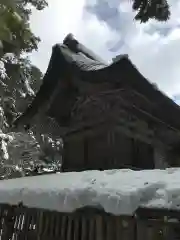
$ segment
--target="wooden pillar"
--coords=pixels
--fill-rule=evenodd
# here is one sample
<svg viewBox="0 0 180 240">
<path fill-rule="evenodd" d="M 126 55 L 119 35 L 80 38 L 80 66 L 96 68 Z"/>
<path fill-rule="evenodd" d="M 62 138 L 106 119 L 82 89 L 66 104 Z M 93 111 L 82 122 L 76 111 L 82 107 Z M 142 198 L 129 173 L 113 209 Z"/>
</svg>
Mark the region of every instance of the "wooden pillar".
<svg viewBox="0 0 180 240">
<path fill-rule="evenodd" d="M 132 139 L 132 166 L 138 169 L 154 169 L 155 166 L 154 165 L 153 153 L 154 153 L 152 145 L 148 144 L 137 139 Z"/>
<path fill-rule="evenodd" d="M 84 162 L 83 160 L 84 169 L 89 169 L 90 168 L 91 170 L 91 163 L 88 161 L 90 160 L 89 157 L 89 145 L 88 138 L 86 135 L 83 139 L 83 144 L 84 152 L 83 150 L 84 154 L 84 160 L 83 158 Z"/>
<path fill-rule="evenodd" d="M 62 170 L 63 172 L 70 171 L 79 171 L 84 170 L 84 143 L 83 138 L 79 137 L 73 137 L 64 140 L 62 163 Z"/>
<path fill-rule="evenodd" d="M 155 146 L 154 149 L 154 161 L 155 169 L 164 169 L 168 167 L 167 158 L 167 154 L 166 147 L 162 145 L 157 145 L 159 146 Z"/>
</svg>

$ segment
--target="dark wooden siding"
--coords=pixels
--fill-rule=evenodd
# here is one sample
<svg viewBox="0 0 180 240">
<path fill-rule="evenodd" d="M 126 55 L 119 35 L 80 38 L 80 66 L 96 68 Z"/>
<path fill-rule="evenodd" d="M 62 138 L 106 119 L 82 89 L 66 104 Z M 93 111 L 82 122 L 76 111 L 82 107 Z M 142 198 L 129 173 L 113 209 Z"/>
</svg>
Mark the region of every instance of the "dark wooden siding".
<svg viewBox="0 0 180 240">
<path fill-rule="evenodd" d="M 154 168 L 153 155 L 153 150 L 152 146 L 147 144 L 140 141 L 134 140 L 122 133 L 116 131 L 110 130 L 102 131 L 95 135 L 93 134 L 87 136 L 70 138 L 64 144 L 64 150 L 63 171 L 68 171 L 95 170 L 100 170 L 125 168 L 129 168 L 133 167 L 139 169 L 150 169 Z"/>
<path fill-rule="evenodd" d="M 87 207 L 83 208 L 71 213 L 65 213 L 53 211 L 49 211 L 44 209 L 38 209 L 28 208 L 24 206 L 13 206 L 6 204 L 0 204 L 0 239 L 5 240 L 13 239 L 20 240 L 28 239 L 29 240 L 57 240 L 61 239 L 66 240 L 105 240 L 150 240 L 175 240 L 180 239 L 180 212 L 177 210 L 162 209 L 144 208 L 138 209 L 133 216 L 123 216 L 125 215 L 116 216 L 106 213 L 103 211 L 98 209 Z"/>
<path fill-rule="evenodd" d="M 154 167 L 154 148 L 150 145 L 141 141 L 132 139 L 133 147 L 132 146 L 133 155 L 133 159 L 132 163 L 133 167 L 140 169 L 153 169 Z"/>
</svg>

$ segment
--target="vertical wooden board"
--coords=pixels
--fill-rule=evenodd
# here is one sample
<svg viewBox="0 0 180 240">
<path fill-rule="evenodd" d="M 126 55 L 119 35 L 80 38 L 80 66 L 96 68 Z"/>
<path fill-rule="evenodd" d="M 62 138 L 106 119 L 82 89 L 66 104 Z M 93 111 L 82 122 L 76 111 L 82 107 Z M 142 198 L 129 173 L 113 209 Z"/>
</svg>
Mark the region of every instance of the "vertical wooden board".
<svg viewBox="0 0 180 240">
<path fill-rule="evenodd" d="M 60 213 L 56 213 L 55 220 L 55 230 L 54 235 L 55 239 L 60 237 L 61 230 L 62 226 L 62 214 Z"/>
<path fill-rule="evenodd" d="M 27 232 L 25 230 L 25 224 L 27 213 L 27 212 L 23 207 L 19 207 L 21 208 L 18 208 L 15 215 L 16 215 L 16 220 L 14 226 L 14 237 L 20 239 L 18 240 L 22 240 L 25 239 Z"/>
<path fill-rule="evenodd" d="M 96 220 L 96 232 L 95 237 L 96 235 L 95 239 L 98 240 L 104 240 L 105 239 L 104 236 L 104 224 L 103 217 L 101 215 L 97 215 Z"/>
<path fill-rule="evenodd" d="M 116 230 L 115 228 L 114 230 L 114 226 L 113 217 L 111 216 L 107 216 L 109 217 L 105 217 L 105 220 L 104 218 L 106 225 L 106 240 L 109 240 L 114 239 L 114 234 Z"/>
<path fill-rule="evenodd" d="M 168 167 L 167 157 L 167 153 L 166 146 L 160 145 L 155 147 L 154 148 L 154 160 L 155 168 L 160 169 L 164 169 Z"/>
<path fill-rule="evenodd" d="M 146 237 L 146 229 L 147 231 L 146 227 L 146 223 L 142 220 L 140 220 L 138 219 L 136 223 L 137 223 L 137 240 L 146 240 L 144 239 L 148 240 Z"/>
<path fill-rule="evenodd" d="M 168 222 L 167 225 L 167 232 L 166 232 L 167 234 L 166 239 L 174 239 L 172 240 L 180 239 L 180 224 L 179 220 L 176 219 L 175 222 Z"/>
<path fill-rule="evenodd" d="M 66 240 L 67 238 L 67 229 L 68 217 L 64 215 L 65 216 L 62 216 L 61 232 L 60 239 L 62 240 Z"/>
<path fill-rule="evenodd" d="M 36 228 L 37 236 L 40 238 L 43 234 L 44 230 L 43 226 L 44 228 L 43 224 L 44 224 L 43 220 L 44 216 L 44 212 L 41 210 L 39 210 L 38 213 L 37 221 Z M 30 218 L 29 221 L 30 223 Z"/>
<path fill-rule="evenodd" d="M 141 169 L 152 169 L 154 168 L 153 151 L 153 147 L 150 145 L 144 142 L 137 139 L 135 140 L 133 140 L 133 166 L 138 168 Z"/>
<path fill-rule="evenodd" d="M 79 239 L 83 240 L 87 240 L 87 233 L 88 229 L 87 224 L 87 218 L 86 217 L 82 217 L 81 220 L 81 238 Z"/>
<path fill-rule="evenodd" d="M 147 219 L 137 220 L 137 240 L 143 240 L 141 239 L 152 240 L 165 240 L 166 238 L 166 234 L 163 230 L 163 223 L 158 220 L 152 220 L 154 221 Z"/>
<path fill-rule="evenodd" d="M 12 238 L 12 237 L 14 233 L 14 219 L 15 221 L 14 214 L 14 208 L 13 206 L 9 207 L 11 206 L 6 206 L 4 210 L 3 218 L 4 220 L 3 226 L 3 230 L 2 239 L 5 238 L 3 239 L 8 239 Z"/>
<path fill-rule="evenodd" d="M 80 222 L 81 224 L 80 217 L 76 217 L 74 216 L 73 221 L 74 223 L 74 227 L 73 240 L 80 240 L 81 233 L 81 229 Z"/>
<path fill-rule="evenodd" d="M 57 213 L 53 212 L 51 214 L 50 222 L 50 226 L 49 230 L 51 239 L 54 239 L 55 234 L 56 222 L 56 214 Z"/>
<path fill-rule="evenodd" d="M 38 219 L 38 213 L 39 213 L 38 209 L 34 209 L 28 208 L 30 209 L 26 209 L 29 213 L 29 221 L 28 219 L 29 223 L 28 235 L 28 239 L 32 240 L 33 239 L 38 237 L 37 227 Z"/>
<path fill-rule="evenodd" d="M 116 231 L 115 235 L 116 233 L 115 240 L 123 240 L 122 237 L 122 226 L 120 217 L 116 217 L 115 220 L 115 227 Z"/>
<path fill-rule="evenodd" d="M 71 137 L 73 138 L 69 138 L 64 142 L 63 159 L 63 167 L 62 165 L 63 171 L 69 171 L 80 170 L 84 167 L 84 145 L 83 138 L 81 137 Z"/>
<path fill-rule="evenodd" d="M 113 168 L 113 164 L 112 159 L 113 150 L 111 141 L 111 137 L 110 130 L 106 129 L 102 132 L 94 133 L 94 134 L 88 137 L 88 164 L 90 167 L 90 169 L 98 169 L 102 170 L 110 168 Z"/>
<path fill-rule="evenodd" d="M 53 212 L 45 211 L 44 214 L 44 227 L 43 234 L 43 238 L 50 239 L 48 240 L 52 239 L 53 224 L 52 220 L 53 214 Z"/>
<path fill-rule="evenodd" d="M 22 233 L 23 231 L 23 236 L 25 236 L 27 240 L 31 239 L 31 234 L 29 237 L 29 230 L 31 217 L 29 209 L 26 209 L 24 213 L 25 219 L 24 218 L 24 223 Z M 38 235 L 38 232 L 35 233 Z M 37 222 L 38 224 L 38 221 Z"/>
<path fill-rule="evenodd" d="M 153 221 L 148 221 L 146 227 L 147 237 L 146 235 L 147 240 L 155 239 L 156 240 L 162 240 L 166 239 L 166 234 L 163 230 L 163 224 L 161 223 L 159 223 L 158 219 L 157 221 L 155 220 L 156 221 L 151 222 Z"/>
<path fill-rule="evenodd" d="M 67 227 L 67 240 L 72 240 L 73 232 L 74 228 L 73 230 L 73 222 L 71 216 L 68 216 L 70 217 L 66 217 L 68 218 Z"/>
<path fill-rule="evenodd" d="M 113 153 L 114 157 L 116 160 L 116 168 L 122 167 L 124 166 L 128 166 L 132 165 L 132 145 L 131 138 L 127 137 L 124 133 L 115 130 L 114 133 L 114 140 Z"/>
<path fill-rule="evenodd" d="M 130 240 L 128 239 L 132 240 L 136 239 L 136 233 L 135 222 L 134 218 L 130 217 L 126 217 L 124 216 L 119 218 L 121 218 L 121 236 L 122 240 Z"/>
<path fill-rule="evenodd" d="M 89 225 L 88 223 L 89 228 L 88 233 L 89 236 L 88 237 L 89 240 L 95 240 L 95 217 L 93 216 L 88 219 Z"/>
</svg>

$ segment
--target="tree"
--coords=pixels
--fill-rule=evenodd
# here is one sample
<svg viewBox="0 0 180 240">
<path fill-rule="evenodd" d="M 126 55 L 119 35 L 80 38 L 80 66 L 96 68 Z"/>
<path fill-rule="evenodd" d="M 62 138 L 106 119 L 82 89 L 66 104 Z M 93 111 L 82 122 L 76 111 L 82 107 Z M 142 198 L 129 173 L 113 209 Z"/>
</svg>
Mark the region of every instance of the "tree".
<svg viewBox="0 0 180 240">
<path fill-rule="evenodd" d="M 0 0 L 0 146 L 2 150 L 0 153 L 0 178 L 8 178 L 14 176 L 14 172 L 19 171 L 21 176 L 24 174 L 31 174 L 28 169 L 32 170 L 32 168 L 48 159 L 51 164 L 54 160 L 54 167 L 60 166 L 57 163 L 60 153 L 59 149 L 61 146 L 57 141 L 55 141 L 48 136 L 43 135 L 38 127 L 34 126 L 36 131 L 32 131 L 27 133 L 21 132 L 9 132 L 9 126 L 18 115 L 25 110 L 27 106 L 32 100 L 41 85 L 42 75 L 41 71 L 31 63 L 27 54 L 33 50 L 37 50 L 40 39 L 31 32 L 29 21 L 32 7 L 34 7 L 38 10 L 41 10 L 48 5 L 45 0 Z M 4 134 L 5 131 L 8 134 Z"/>
<path fill-rule="evenodd" d="M 16 103 L 15 105 L 18 106 L 22 98 L 26 100 L 33 96 L 34 91 L 31 87 L 33 81 L 34 81 L 33 86 L 35 82 L 33 75 L 36 69 L 39 75 L 36 80 L 36 85 L 40 84 L 40 80 L 43 74 L 38 69 L 31 65 L 30 61 L 27 57 L 27 53 L 31 52 L 32 50 L 36 50 L 40 39 L 34 35 L 30 29 L 29 24 L 29 20 L 31 12 L 32 6 L 41 11 L 47 4 L 45 0 L 1 0 L 0 7 L 0 82 L 1 88 L 0 90 L 1 96 L 13 98 Z M 23 101 L 24 105 L 27 101 Z"/>
<path fill-rule="evenodd" d="M 37 50 L 40 39 L 31 32 L 29 21 L 32 7 L 34 7 L 38 10 L 42 10 L 47 4 L 45 0 L 1 0 L 0 3 L 0 146 L 2 150 L 0 153 L 0 180 L 2 177 L 9 178 L 13 170 L 16 171 L 16 167 L 19 166 L 20 172 L 22 173 L 24 168 L 30 167 L 30 162 L 34 165 L 35 162 L 40 162 L 40 156 L 43 155 L 43 151 L 39 149 L 40 145 L 33 134 L 19 132 L 13 133 L 9 133 L 9 126 L 13 121 L 27 106 L 32 100 L 41 83 L 42 75 L 41 71 L 37 67 L 33 66 L 28 57 L 28 53 L 33 50 Z M 45 141 L 41 141 L 45 150 L 47 150 Z"/>
<path fill-rule="evenodd" d="M 31 6 L 35 6 L 38 10 L 42 10 L 47 4 L 45 0 L 1 0 L 0 7 L 0 39 L 1 41 L 0 48 L 3 48 L 3 53 L 10 52 L 12 52 L 16 54 L 16 55 L 20 54 L 24 52 L 30 52 L 35 49 L 36 51 L 37 49 L 37 45 L 40 40 L 40 39 L 33 34 L 30 29 L 29 24 L 29 19 L 31 12 Z"/>
<path fill-rule="evenodd" d="M 165 0 L 133 0 L 133 7 L 132 5 L 133 10 L 137 11 L 137 13 L 135 17 L 135 19 L 140 21 L 142 22 L 146 22 L 150 19 L 155 19 L 159 21 L 166 21 L 169 19 L 170 15 L 170 8 L 168 2 Z"/>
</svg>

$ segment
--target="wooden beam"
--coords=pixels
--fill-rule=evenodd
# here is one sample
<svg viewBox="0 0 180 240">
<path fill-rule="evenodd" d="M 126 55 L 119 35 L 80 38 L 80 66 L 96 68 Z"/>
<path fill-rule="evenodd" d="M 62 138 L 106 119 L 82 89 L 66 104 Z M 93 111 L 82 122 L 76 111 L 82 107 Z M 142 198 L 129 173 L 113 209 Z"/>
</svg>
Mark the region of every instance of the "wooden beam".
<svg viewBox="0 0 180 240">
<path fill-rule="evenodd" d="M 131 132 L 131 128 L 135 128 L 136 135 L 146 135 L 146 141 L 151 142 L 150 138 L 160 139 L 163 143 L 165 140 L 167 145 L 172 144 L 180 140 L 180 131 L 170 126 L 164 122 L 151 115 L 150 106 L 148 105 L 146 110 L 149 109 L 149 112 L 143 110 L 137 107 L 131 103 L 131 104 L 122 98 L 123 99 L 117 99 L 117 101 L 111 101 L 113 102 L 107 100 L 102 103 L 102 98 L 98 103 L 99 99 L 97 97 L 97 104 L 96 108 L 100 108 L 99 113 L 92 114 L 91 106 L 84 106 L 87 107 L 85 119 L 87 119 L 85 123 L 82 116 L 82 124 L 87 125 L 95 118 L 99 121 L 103 120 L 103 119 L 111 122 L 111 125 L 124 126 L 124 128 Z M 81 112 L 83 116 L 83 108 Z M 146 132 L 146 134 L 142 133 L 140 132 Z M 87 111 L 88 107 L 90 111 Z M 138 120 L 139 122 L 139 128 L 138 125 Z M 96 103 L 96 98 L 94 100 Z M 90 126 L 94 124 L 90 124 Z M 115 104 L 116 106 L 112 105 Z M 122 96 L 117 96 L 120 97 Z M 143 106 L 144 108 L 144 103 Z"/>
<path fill-rule="evenodd" d="M 105 122 L 107 121 L 96 123 L 96 125 L 91 125 L 79 128 L 74 129 L 66 134 L 64 137 L 65 142 L 66 140 L 67 142 L 69 138 L 76 138 L 74 139 L 83 138 L 89 136 L 95 135 L 108 130 L 110 131 L 111 129 L 120 132 L 133 139 L 137 139 L 151 145 L 155 146 L 159 146 L 160 144 L 167 145 L 166 147 L 168 148 L 168 144 L 166 142 L 164 138 L 162 140 L 158 135 L 157 136 L 153 130 L 146 128 L 139 128 L 139 123 L 133 122 L 127 122 L 123 119 L 124 120 L 120 119 L 122 120 L 115 123 L 116 122 Z"/>
</svg>

